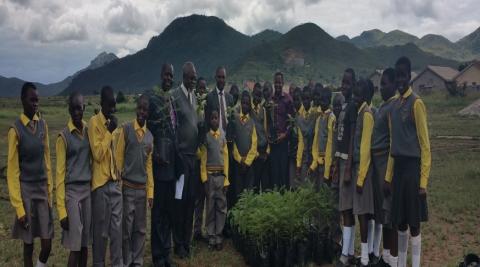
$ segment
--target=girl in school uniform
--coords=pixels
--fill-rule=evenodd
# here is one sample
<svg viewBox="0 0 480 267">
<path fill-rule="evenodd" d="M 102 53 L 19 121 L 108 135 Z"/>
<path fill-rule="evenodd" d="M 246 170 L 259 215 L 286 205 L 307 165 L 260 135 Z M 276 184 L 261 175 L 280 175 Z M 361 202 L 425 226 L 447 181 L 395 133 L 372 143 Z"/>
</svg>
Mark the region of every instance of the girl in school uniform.
<svg viewBox="0 0 480 267">
<path fill-rule="evenodd" d="M 23 85 L 21 92 L 21 99 L 23 107 L 23 113 L 15 120 L 8 133 L 7 183 L 11 203 L 16 212 L 16 216 L 12 234 L 13 238 L 22 240 L 24 244 L 23 254 L 24 266 L 33 266 L 32 256 L 34 247 L 33 242 L 36 237 L 41 238 L 41 249 L 36 266 L 41 267 L 45 266 L 51 251 L 51 239 L 53 238 L 52 197 L 53 186 L 50 161 L 50 154 L 48 134 L 48 127 L 45 121 L 38 116 L 39 94 L 34 84 L 28 82 Z"/>
</svg>

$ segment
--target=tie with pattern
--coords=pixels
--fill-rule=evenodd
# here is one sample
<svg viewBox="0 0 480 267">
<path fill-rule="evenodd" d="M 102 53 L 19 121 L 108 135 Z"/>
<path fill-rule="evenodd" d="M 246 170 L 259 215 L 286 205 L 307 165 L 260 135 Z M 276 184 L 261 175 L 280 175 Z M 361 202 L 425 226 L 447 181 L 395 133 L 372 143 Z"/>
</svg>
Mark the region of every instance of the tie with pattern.
<svg viewBox="0 0 480 267">
<path fill-rule="evenodd" d="M 225 132 L 226 129 L 226 123 L 227 125 L 225 114 L 225 108 L 224 104 L 223 91 L 221 91 L 219 92 L 220 98 L 220 114 L 222 123 L 222 127 Z"/>
</svg>

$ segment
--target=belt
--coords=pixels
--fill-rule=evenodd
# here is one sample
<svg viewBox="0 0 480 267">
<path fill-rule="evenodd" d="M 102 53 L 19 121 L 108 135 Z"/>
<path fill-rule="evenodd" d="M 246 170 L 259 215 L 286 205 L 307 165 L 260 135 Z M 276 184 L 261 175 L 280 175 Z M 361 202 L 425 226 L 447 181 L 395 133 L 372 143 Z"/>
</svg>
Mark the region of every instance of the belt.
<svg viewBox="0 0 480 267">
<path fill-rule="evenodd" d="M 135 183 L 127 181 L 128 180 L 123 180 L 122 183 L 123 181 L 123 186 L 134 189 L 145 189 L 146 187 L 146 185 L 144 184 Z"/>
<path fill-rule="evenodd" d="M 213 172 L 209 172 L 207 173 L 213 176 L 225 176 L 223 171 L 211 171 Z"/>
</svg>

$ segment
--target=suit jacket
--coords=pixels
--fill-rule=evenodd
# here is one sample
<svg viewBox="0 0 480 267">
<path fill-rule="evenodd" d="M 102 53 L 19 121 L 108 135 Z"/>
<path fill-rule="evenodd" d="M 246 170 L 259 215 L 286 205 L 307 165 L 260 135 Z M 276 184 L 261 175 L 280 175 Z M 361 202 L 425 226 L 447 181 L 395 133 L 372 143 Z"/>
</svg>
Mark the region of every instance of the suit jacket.
<svg viewBox="0 0 480 267">
<path fill-rule="evenodd" d="M 208 123 L 211 112 L 214 109 L 220 110 L 219 96 L 217 92 L 217 88 L 215 88 L 209 93 L 208 94 L 206 99 L 205 116 L 205 122 Z M 226 104 L 225 111 L 225 116 L 228 116 L 227 111 L 227 107 L 232 107 L 234 103 L 233 102 L 233 96 L 227 92 L 226 93 L 225 89 L 223 90 Z"/>
<path fill-rule="evenodd" d="M 180 86 L 172 91 L 172 101 L 176 116 L 176 141 L 178 145 L 178 151 L 182 156 L 187 155 L 195 156 L 197 151 L 198 145 L 198 130 L 197 105 L 197 101 L 195 95 L 196 94 L 192 94 L 193 100 L 193 105 L 189 103 L 187 98 L 184 93 Z"/>
</svg>

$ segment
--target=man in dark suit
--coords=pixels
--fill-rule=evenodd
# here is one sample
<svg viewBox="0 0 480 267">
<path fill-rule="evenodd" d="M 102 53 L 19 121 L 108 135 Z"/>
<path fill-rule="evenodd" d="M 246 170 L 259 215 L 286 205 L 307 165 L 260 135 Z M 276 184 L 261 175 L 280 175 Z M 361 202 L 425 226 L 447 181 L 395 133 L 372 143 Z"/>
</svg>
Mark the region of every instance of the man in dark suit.
<svg viewBox="0 0 480 267">
<path fill-rule="evenodd" d="M 167 63 L 162 66 L 161 77 L 162 82 L 160 91 L 156 92 L 149 92 L 150 98 L 149 116 L 147 122 L 147 126 L 154 136 L 153 170 L 154 176 L 154 200 L 152 209 L 151 228 L 151 244 L 153 264 L 156 267 L 164 266 L 167 267 L 174 265 L 170 258 L 171 240 L 174 214 L 173 213 L 173 207 L 176 177 L 175 172 L 175 116 L 169 92 L 172 86 L 174 70 L 172 65 Z"/>
<path fill-rule="evenodd" d="M 212 109 L 219 110 L 219 128 L 226 132 L 228 121 L 227 107 L 233 106 L 233 97 L 229 93 L 225 92 L 224 88 L 226 83 L 226 71 L 225 67 L 221 66 L 216 69 L 215 77 L 216 83 L 216 88 L 211 91 L 207 96 L 207 99 L 205 111 L 205 121 L 209 121 L 210 114 Z"/>
<path fill-rule="evenodd" d="M 198 148 L 198 133 L 197 102 L 194 90 L 197 77 L 195 66 L 192 62 L 186 62 L 183 67 L 183 81 L 180 87 L 176 88 L 172 93 L 172 101 L 176 118 L 176 127 L 175 135 L 177 146 L 176 152 L 179 160 L 176 166 L 176 178 L 180 180 L 183 175 L 184 182 L 180 199 L 175 198 L 174 205 L 175 210 L 174 223 L 174 232 L 175 254 L 181 258 L 185 258 L 189 256 L 192 233 L 194 209 L 197 189 L 200 185 L 200 180 L 196 168 L 198 168 L 196 153 Z"/>
</svg>

